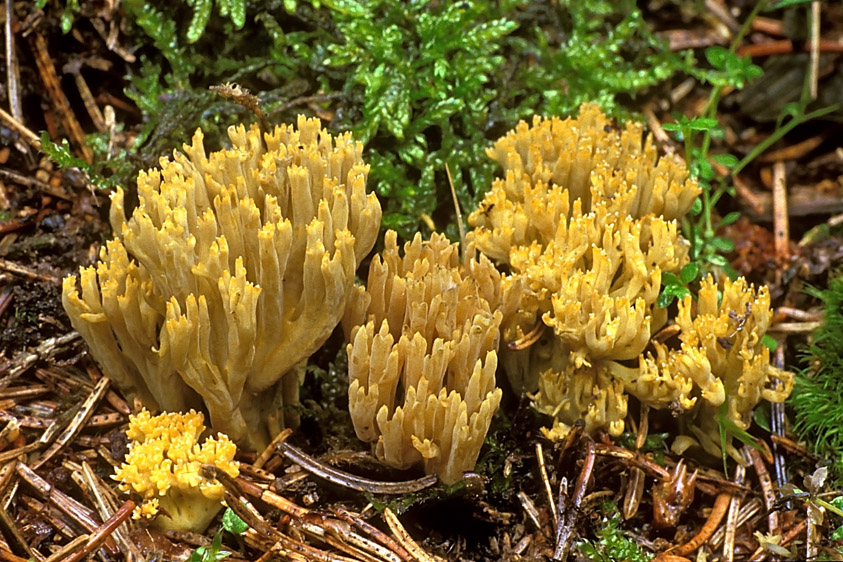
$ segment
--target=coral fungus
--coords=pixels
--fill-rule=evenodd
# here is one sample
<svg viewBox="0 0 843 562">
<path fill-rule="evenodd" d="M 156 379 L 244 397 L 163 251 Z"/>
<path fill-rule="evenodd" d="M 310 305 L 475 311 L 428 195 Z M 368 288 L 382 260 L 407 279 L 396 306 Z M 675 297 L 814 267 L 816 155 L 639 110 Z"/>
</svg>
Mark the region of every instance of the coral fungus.
<svg viewBox="0 0 843 562">
<path fill-rule="evenodd" d="M 95 267 L 81 268 L 79 280 L 71 276 L 64 280 L 63 303 L 74 326 L 87 341 L 95 359 L 122 390 L 151 408 L 176 411 L 205 407 L 212 425 L 246 448 L 261 449 L 283 422 L 282 406 L 297 403 L 301 364 L 323 344 L 342 317 L 360 259 L 370 251 L 379 231 L 381 212 L 377 199 L 365 190 L 368 168 L 361 159 L 362 146 L 346 134 L 333 138 L 316 119 L 299 118 L 298 127 L 282 126 L 261 138 L 258 128 L 230 127 L 231 148 L 206 155 L 200 130 L 173 160 L 161 159 L 161 168 L 138 175 L 139 204 L 128 220 L 124 215 L 124 193 L 119 189 L 112 197 L 111 220 L 115 238 L 106 244 Z"/>
<path fill-rule="evenodd" d="M 538 410 L 554 417 L 548 436 L 563 436 L 574 422 L 584 418 L 587 430 L 606 428 L 613 436 L 623 432 L 629 394 L 654 407 L 694 412 L 693 432 L 707 451 L 717 451 L 712 411 L 728 400 L 728 419 L 746 428 L 749 414 L 761 398 L 780 402 L 789 394 L 790 376 L 769 366 L 769 352 L 760 344 L 769 314 L 769 297 L 764 289 L 756 293 L 741 281 L 724 286 L 724 308 L 717 308 L 715 284 L 704 281 L 697 312 L 692 315 L 690 297 L 679 305 L 682 348 L 674 351 L 650 339 L 667 322 L 667 310 L 656 305 L 665 271 L 677 274 L 687 262 L 688 242 L 681 236 L 676 219 L 687 213 L 700 191 L 679 159 L 659 158 L 650 138 L 642 139 L 642 126 L 630 123 L 618 133 L 596 106 L 584 105 L 577 119 L 534 119 L 532 126 L 522 123 L 487 151 L 506 171 L 470 217 L 478 249 L 511 269 L 503 281 L 504 290 L 516 282 L 523 286 L 520 311 L 502 326 L 505 341 L 516 351 L 502 352 L 502 360 L 514 389 L 531 393 Z M 741 338 L 725 360 L 718 338 L 726 338 L 733 312 L 747 316 Z M 773 378 L 783 381 L 782 388 L 772 390 Z"/>
<path fill-rule="evenodd" d="M 493 415 L 501 399 L 501 390 L 495 387 L 499 326 L 506 310 L 500 286 L 500 275 L 485 255 L 460 262 L 458 248 L 443 236 L 435 233 L 429 242 L 423 242 L 420 235 L 404 246 L 404 257 L 400 257 L 395 232 L 387 231 L 383 255 L 374 259 L 370 267 L 367 290 L 359 290 L 344 321 L 349 337 L 349 407 L 358 438 L 374 443 L 377 456 L 392 467 L 407 468 L 423 460 L 426 472 L 438 474 L 444 483 L 453 483 L 474 466 Z M 466 254 L 474 255 L 473 247 Z"/>
<path fill-rule="evenodd" d="M 185 414 L 169 413 L 153 416 L 145 409 L 131 417 L 127 434 L 132 441 L 124 462 L 116 471 L 112 479 L 120 481 L 119 489 L 140 494 L 145 502 L 135 510 L 135 518 L 157 516 L 154 523 L 164 529 L 203 532 L 221 507 L 224 496 L 223 486 L 218 481 L 205 479 L 201 474 L 201 466 L 209 463 L 232 478 L 239 474 L 239 465 L 233 458 L 237 449 L 227 436 L 220 434 L 215 438 L 209 437 L 200 444 L 199 439 L 205 428 L 202 414 L 192 411 Z"/>
</svg>

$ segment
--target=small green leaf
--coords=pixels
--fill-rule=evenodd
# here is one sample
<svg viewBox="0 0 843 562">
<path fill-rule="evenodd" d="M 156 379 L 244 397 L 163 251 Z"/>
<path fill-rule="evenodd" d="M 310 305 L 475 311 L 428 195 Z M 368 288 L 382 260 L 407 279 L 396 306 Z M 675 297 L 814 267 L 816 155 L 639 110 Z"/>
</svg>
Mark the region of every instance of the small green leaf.
<svg viewBox="0 0 843 562">
<path fill-rule="evenodd" d="M 91 184 L 100 189 L 104 189 L 112 186 L 112 182 L 96 173 L 92 166 L 85 161 L 72 155 L 70 151 L 70 146 L 67 139 L 62 139 L 60 146 L 51 141 L 48 133 L 43 130 L 40 139 L 42 150 L 49 157 L 63 168 L 70 167 L 77 168 L 84 172 Z"/>
<path fill-rule="evenodd" d="M 724 256 L 717 254 L 709 254 L 704 256 L 704 259 L 713 265 L 723 268 L 729 265 L 728 260 Z"/>
<path fill-rule="evenodd" d="M 764 334 L 766 335 L 762 336 L 761 343 L 767 347 L 771 352 L 776 350 L 778 347 L 778 341 L 769 334 Z"/>
<path fill-rule="evenodd" d="M 62 14 L 60 20 L 62 32 L 63 34 L 67 34 L 72 28 L 74 17 L 73 13 L 66 7 Z"/>
<path fill-rule="evenodd" d="M 727 168 L 731 168 L 737 165 L 739 161 L 737 157 L 731 154 L 716 154 L 711 156 L 711 159 L 720 164 L 727 167 Z"/>
<path fill-rule="evenodd" d="M 246 15 L 246 0 L 218 0 L 220 8 L 220 12 L 223 16 L 227 12 L 236 29 L 240 29 L 245 25 Z"/>
<path fill-rule="evenodd" d="M 231 508 L 227 508 L 223 514 L 222 523 L 224 529 L 232 534 L 239 535 L 245 532 L 249 528 L 248 524 L 239 517 Z"/>
<path fill-rule="evenodd" d="M 201 37 L 210 18 L 212 6 L 212 0 L 193 0 L 193 14 L 187 30 L 186 36 L 188 43 L 194 43 Z"/>
<path fill-rule="evenodd" d="M 768 432 L 772 432 L 770 421 L 769 408 L 758 405 L 753 412 L 753 419 L 756 424 L 761 428 Z"/>
<path fill-rule="evenodd" d="M 682 284 L 686 285 L 690 283 L 696 279 L 699 274 L 700 267 L 698 262 L 690 262 L 683 267 L 680 273 L 680 280 Z"/>
<path fill-rule="evenodd" d="M 728 49 L 720 46 L 713 46 L 705 49 L 705 56 L 709 63 L 714 67 L 721 70 L 725 67 L 727 58 L 732 54 Z"/>
<path fill-rule="evenodd" d="M 705 118 L 699 117 L 689 120 L 687 123 L 688 128 L 692 130 L 701 131 L 706 131 L 714 128 L 718 126 L 718 121 L 714 118 Z"/>
<path fill-rule="evenodd" d="M 730 239 L 722 237 L 715 237 L 711 239 L 711 245 L 719 251 L 727 253 L 734 251 L 734 243 Z"/>
<path fill-rule="evenodd" d="M 402 161 L 412 165 L 424 161 L 425 152 L 424 148 L 417 143 L 412 141 L 404 143 L 398 149 L 398 154 Z"/>
<path fill-rule="evenodd" d="M 718 224 L 718 228 L 730 225 L 736 222 L 740 217 L 741 213 L 737 211 L 729 213 L 720 220 Z"/>
<path fill-rule="evenodd" d="M 667 284 L 663 286 L 663 290 L 657 298 L 657 306 L 664 308 L 670 305 L 675 298 L 680 299 L 684 299 L 690 292 L 687 288 L 678 283 L 678 279 L 673 276 L 676 282 L 672 284 Z"/>
<path fill-rule="evenodd" d="M 662 273 L 662 286 L 674 286 L 678 285 L 681 286 L 682 284 L 679 277 L 678 277 L 672 272 L 667 271 Z"/>
<path fill-rule="evenodd" d="M 664 291 L 658 295 L 656 303 L 658 308 L 664 308 L 668 307 L 672 303 L 676 296 L 665 291 Z"/>
<path fill-rule="evenodd" d="M 699 160 L 695 161 L 699 177 L 705 180 L 711 180 L 714 176 L 714 172 L 713 168 L 710 163 L 706 160 Z"/>
<path fill-rule="evenodd" d="M 333 11 L 343 15 L 349 16 L 357 18 L 369 16 L 371 15 L 370 10 L 363 4 L 355 0 L 322 0 L 322 3 Z M 290 0 L 285 0 L 285 3 Z"/>
</svg>

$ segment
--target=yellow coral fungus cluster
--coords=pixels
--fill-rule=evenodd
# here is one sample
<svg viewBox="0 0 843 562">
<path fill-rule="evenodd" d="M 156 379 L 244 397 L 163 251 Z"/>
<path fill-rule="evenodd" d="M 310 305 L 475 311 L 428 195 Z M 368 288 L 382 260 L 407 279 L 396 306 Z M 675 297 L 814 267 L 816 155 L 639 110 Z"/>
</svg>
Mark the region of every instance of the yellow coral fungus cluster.
<svg viewBox="0 0 843 562">
<path fill-rule="evenodd" d="M 343 322 L 349 337 L 349 409 L 359 439 L 374 443 L 375 454 L 385 463 L 398 468 L 407 468 L 423 460 L 426 473 L 436 473 L 444 483 L 458 482 L 464 471 L 473 469 L 493 415 L 501 400 L 501 390 L 495 387 L 499 327 L 505 311 L 500 285 L 500 274 L 485 256 L 468 259 L 461 265 L 457 245 L 436 233 L 425 243 L 419 235 L 405 245 L 403 258 L 399 254 L 396 233 L 388 230 L 383 253 L 371 262 L 366 290 L 359 290 Z M 473 256 L 473 247 L 466 254 Z"/>
<path fill-rule="evenodd" d="M 115 472 L 113 479 L 120 482 L 119 487 L 124 492 L 134 492 L 142 496 L 144 503 L 135 510 L 134 518 L 157 516 L 155 522 L 161 529 L 203 532 L 222 506 L 224 491 L 221 483 L 202 477 L 200 468 L 205 464 L 213 465 L 232 478 L 239 475 L 239 464 L 233 460 L 236 450 L 235 445 L 223 434 L 207 438 L 200 444 L 199 439 L 205 428 L 202 414 L 191 410 L 188 414 L 170 413 L 153 416 L 145 409 L 131 417 L 127 435 L 132 441 L 124 462 Z"/>
<path fill-rule="evenodd" d="M 754 408 L 760 401 L 783 402 L 789 395 L 793 386 L 793 374 L 770 365 L 770 350 L 761 341 L 772 319 L 769 290 L 765 286 L 757 290 L 740 277 L 734 282 L 726 280 L 721 289 L 709 278 L 702 281 L 696 304 L 689 296 L 680 302 L 676 322 L 680 327 L 681 349 L 668 352 L 671 360 L 685 363 L 677 372 L 686 374 L 700 390 L 700 403 L 693 411 L 693 421 L 690 430 L 705 450 L 713 454 L 720 453 L 719 424 L 725 420 L 744 430 L 750 426 Z M 727 452 L 740 463 L 742 457 L 731 444 L 731 435 L 727 439 Z"/>
<path fill-rule="evenodd" d="M 505 341 L 518 351 L 501 353 L 503 363 L 515 390 L 532 392 L 537 409 L 555 418 L 549 436 L 563 436 L 574 422 L 583 418 L 589 431 L 605 427 L 613 436 L 623 432 L 629 394 L 652 406 L 692 409 L 699 398 L 715 407 L 731 392 L 729 419 L 740 425 L 761 397 L 781 401 L 789 390 L 763 391 L 772 378 L 788 378 L 773 370 L 759 342 L 766 328 L 764 319 L 769 312 L 769 298 L 739 285 L 741 306 L 752 296 L 747 312 L 758 325 L 749 348 L 733 353 L 734 363 L 728 371 L 709 368 L 715 349 L 694 343 L 707 332 L 710 315 L 722 320 L 720 309 L 701 308 L 692 323 L 689 299 L 680 305 L 683 349 L 674 351 L 656 343 L 654 355 L 647 351 L 652 335 L 666 323 L 668 311 L 656 305 L 664 272 L 678 273 L 687 261 L 688 242 L 680 235 L 676 219 L 687 213 L 700 191 L 679 159 L 659 158 L 649 136 L 642 141 L 642 125 L 631 123 L 618 133 L 596 106 L 583 105 L 578 118 L 564 120 L 535 118 L 531 127 L 523 122 L 487 152 L 505 171 L 469 218 L 478 249 L 511 269 L 502 289 L 519 282 L 523 287 L 520 310 L 502 328 Z M 707 421 L 701 421 L 696 434 L 706 449 L 713 452 L 711 436 L 717 434 Z"/>
<path fill-rule="evenodd" d="M 139 397 L 149 408 L 174 411 L 205 407 L 212 425 L 246 448 L 261 449 L 283 422 L 282 406 L 298 401 L 299 372 L 303 362 L 323 344 L 342 317 L 360 259 L 370 251 L 379 231 L 381 212 L 377 199 L 365 190 L 368 167 L 361 159 L 362 146 L 346 134 L 333 138 L 316 119 L 299 118 L 298 127 L 282 126 L 262 138 L 256 126 L 229 128 L 231 148 L 206 155 L 201 131 L 172 160 L 162 159 L 158 169 L 138 175 L 139 205 L 126 220 L 122 189 L 112 196 L 111 221 L 115 237 L 101 251 L 98 264 L 64 280 L 63 303 L 75 329 L 82 334 L 107 375 L 128 395 Z"/>
</svg>

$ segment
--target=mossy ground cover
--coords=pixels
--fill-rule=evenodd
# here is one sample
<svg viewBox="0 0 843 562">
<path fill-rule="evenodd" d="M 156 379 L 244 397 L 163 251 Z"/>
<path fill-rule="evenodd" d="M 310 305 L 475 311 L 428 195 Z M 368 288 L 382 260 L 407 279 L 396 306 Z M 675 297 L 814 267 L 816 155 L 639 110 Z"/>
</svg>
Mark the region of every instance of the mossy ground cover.
<svg viewBox="0 0 843 562">
<path fill-rule="evenodd" d="M 662 150 L 682 154 L 706 189 L 682 227 L 692 244 L 692 265 L 665 281 L 661 306 L 696 290 L 703 274 L 746 275 L 756 283 L 769 283 L 782 328 L 773 332 L 785 366 L 802 374 L 786 416 L 809 449 L 803 452 L 769 438 L 776 421 L 760 411 L 747 439 L 771 444 L 783 460 L 780 472 L 795 485 L 790 503 L 777 505 L 784 535 L 810 516 L 817 533 L 806 543 L 824 557 L 840 557 L 837 530 L 843 519 L 817 508 L 837 496 L 840 460 L 839 300 L 840 226 L 842 165 L 839 159 L 841 62 L 833 51 L 822 52 L 813 71 L 810 56 L 795 52 L 811 43 L 811 6 L 805 2 L 737 3 L 729 14 L 715 14 L 692 2 L 362 1 L 231 0 L 137 1 L 41 0 L 11 3 L 19 79 L 4 91 L 12 116 L 3 122 L 0 235 L 3 385 L 16 391 L 3 396 L 3 422 L 20 421 L 23 428 L 0 440 L 8 452 L 40 441 L 47 423 L 67 424 L 90 389 L 88 372 L 95 372 L 80 343 L 57 348 L 49 342 L 70 332 L 55 281 L 90 262 L 107 236 L 107 194 L 116 184 L 131 188 L 138 170 L 151 167 L 203 127 L 209 151 L 223 146 L 227 126 L 256 120 L 252 112 L 208 89 L 232 81 L 256 93 L 269 123 L 294 122 L 298 113 L 319 116 L 333 132 L 350 130 L 365 143 L 365 160 L 372 165 L 369 183 L 384 207 L 384 224 L 405 239 L 435 230 L 459 237 L 451 185 L 465 214 L 475 208 L 499 170 L 484 150 L 519 121 L 535 114 L 569 116 L 584 102 L 597 102 L 615 121 L 645 120 Z M 525 398 L 506 393 L 474 475 L 455 486 L 395 498 L 355 493 L 317 479 L 286 475 L 279 456 L 267 468 L 289 486 L 281 494 L 314 508 L 393 509 L 426 550 L 449 560 L 535 560 L 553 554 L 559 535 L 551 506 L 564 478 L 572 488 L 581 468 L 581 450 L 543 441 L 538 430 L 543 421 Z M 685 543 L 704 525 L 719 479 L 732 479 L 736 466 L 688 459 L 701 473 L 697 494 L 675 528 L 656 529 L 651 526 L 655 478 L 628 459 L 601 456 L 575 526 L 579 555 L 593 560 L 646 559 L 670 545 Z M 311 360 L 303 388 L 302 425 L 293 438 L 303 449 L 373 478 L 407 479 L 363 459 L 348 419 L 343 341 L 337 333 Z M 69 474 L 85 460 L 107 481 L 109 456 L 119 459 L 125 415 L 90 423 L 37 471 L 80 504 L 96 506 Z M 148 536 L 138 526 L 130 537 L 151 557 L 179 559 L 206 542 L 202 560 L 228 549 L 234 559 L 257 559 L 261 553 L 220 522 L 206 537 Z M 70 540 L 42 538 L 37 529 L 61 524 L 61 517 L 38 510 L 38 494 L 26 487 L 7 508 L 24 544 L 44 556 Z M 638 447 L 651 463 L 671 469 L 677 458 L 665 453 L 674 424 L 669 414 L 652 416 L 648 439 Z M 737 527 L 736 557 L 748 557 L 759 544 L 777 544 L 761 511 Z M 821 39 L 833 40 L 843 34 L 843 13 L 838 5 L 823 5 L 818 26 Z M 791 52 L 750 57 L 741 53 L 782 38 L 791 39 Z M 33 36 L 42 37 L 57 74 L 52 83 L 35 61 L 44 53 Z M 88 162 L 68 129 L 76 120 L 94 157 Z M 28 137 L 10 124 L 19 123 L 39 137 L 44 153 L 26 147 Z M 27 550 L 5 531 L 6 550 L 26 560 Z M 791 196 L 783 212 L 775 187 L 783 174 Z M 758 499 L 756 473 L 747 469 L 747 499 Z M 637 512 L 630 507 L 629 491 L 643 481 Z M 103 120 L 90 107 L 76 74 L 88 87 Z M 620 440 L 628 450 L 636 450 L 634 432 Z M 546 487 L 535 444 L 543 444 Z M 99 412 L 119 414 L 119 397 Z M 830 478 L 818 476 L 817 464 L 830 466 Z M 790 232 L 781 233 L 782 214 L 789 215 Z M 59 89 L 67 99 L 68 114 L 56 100 Z M 210 539 L 223 526 L 223 545 Z M 279 518 L 261 505 L 261 512 L 274 523 Z"/>
</svg>

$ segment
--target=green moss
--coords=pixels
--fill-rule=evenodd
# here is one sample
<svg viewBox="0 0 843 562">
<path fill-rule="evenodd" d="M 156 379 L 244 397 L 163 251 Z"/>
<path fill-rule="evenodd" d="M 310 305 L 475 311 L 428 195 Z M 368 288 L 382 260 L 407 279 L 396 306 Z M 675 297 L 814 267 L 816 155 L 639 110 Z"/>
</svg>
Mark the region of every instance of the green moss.
<svg viewBox="0 0 843 562">
<path fill-rule="evenodd" d="M 485 148 L 519 120 L 537 114 L 569 114 L 585 101 L 598 101 L 611 115 L 623 115 L 616 100 L 657 84 L 687 64 L 651 33 L 633 2 L 564 3 L 559 6 L 546 6 L 524 1 L 495 2 L 478 0 L 449 3 L 419 1 L 403 4 L 379 0 L 359 1 L 357 11 L 332 14 L 343 41 L 330 46 L 329 66 L 349 72 L 344 88 L 350 102 L 333 126 L 352 129 L 367 145 L 367 161 L 372 165 L 371 182 L 385 203 L 384 227 L 395 229 L 407 239 L 423 225 L 422 214 L 432 217 L 438 230 L 448 225 L 448 235 L 456 236 L 456 226 L 444 167 L 449 166 L 462 209 L 471 210 L 491 184 L 497 168 L 485 155 Z"/>
<path fill-rule="evenodd" d="M 585 559 L 594 562 L 612 562 L 616 561 L 633 562 L 647 562 L 654 556 L 646 552 L 620 528 L 621 522 L 621 516 L 613 502 L 607 502 L 600 507 L 603 514 L 600 524 L 594 531 L 597 540 L 585 540 L 577 544 L 578 548 Z"/>
<path fill-rule="evenodd" d="M 651 32 L 634 2 L 533 2 L 526 0 L 466 0 L 462 2 L 362 0 L 185 0 L 180 2 L 124 0 L 126 45 L 140 55 L 128 72 L 126 93 L 140 109 L 142 122 L 131 154 L 97 154 L 113 171 L 102 175 L 129 187 L 137 170 L 156 165 L 159 157 L 177 148 L 200 126 L 211 149 L 224 144 L 226 126 L 254 118 L 245 110 L 208 92 L 208 86 L 236 81 L 258 95 L 270 123 L 292 122 L 299 111 L 311 112 L 315 106 L 288 102 L 303 96 L 322 96 L 324 110 L 332 112 L 331 130 L 352 130 L 366 145 L 366 160 L 371 164 L 370 185 L 379 193 L 384 209 L 384 228 L 394 228 L 406 239 L 425 226 L 424 215 L 432 218 L 435 227 L 456 238 L 457 228 L 445 167 L 449 167 L 462 208 L 467 214 L 490 186 L 498 167 L 485 156 L 485 149 L 521 119 L 537 114 L 569 114 L 583 101 L 597 101 L 614 117 L 625 117 L 622 101 L 660 83 L 676 71 L 688 71 L 693 59 L 671 53 L 666 44 Z"/>
<path fill-rule="evenodd" d="M 843 274 L 839 273 L 829 281 L 828 288 L 824 290 L 809 288 L 807 292 L 822 301 L 824 310 L 824 324 L 813 333 L 813 341 L 802 355 L 807 367 L 798 374 L 789 403 L 793 409 L 795 418 L 794 431 L 800 438 L 808 442 L 817 453 L 833 462 L 832 468 L 838 478 L 843 477 L 843 405 L 841 398 L 843 394 Z"/>
</svg>

